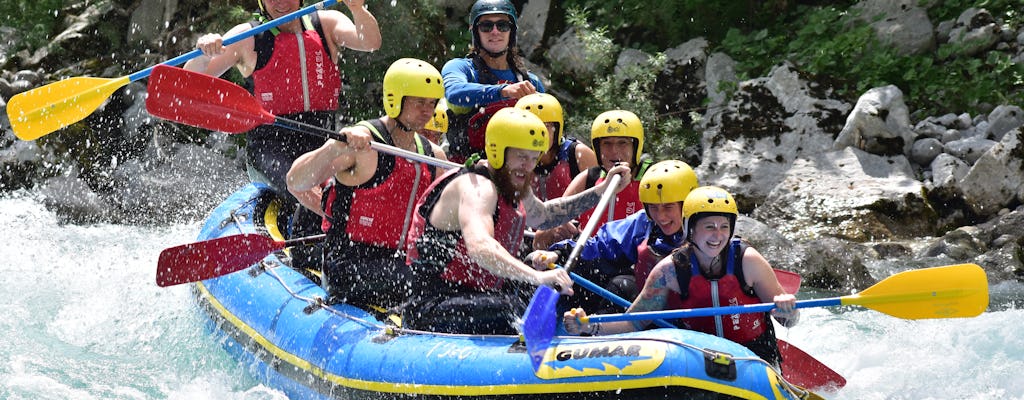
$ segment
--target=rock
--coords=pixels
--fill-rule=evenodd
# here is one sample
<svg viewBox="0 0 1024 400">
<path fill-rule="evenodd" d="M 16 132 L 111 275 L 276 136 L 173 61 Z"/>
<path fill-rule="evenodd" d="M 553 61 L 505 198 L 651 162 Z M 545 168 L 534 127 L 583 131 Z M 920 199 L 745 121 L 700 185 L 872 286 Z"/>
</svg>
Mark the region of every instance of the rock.
<svg viewBox="0 0 1024 400">
<path fill-rule="evenodd" d="M 531 58 L 536 50 L 541 48 L 541 42 L 544 36 L 548 14 L 551 7 L 551 0 L 531 0 L 524 5 L 517 21 L 518 27 L 518 33 L 517 42 L 523 54 L 526 58 Z"/>
<path fill-rule="evenodd" d="M 989 124 L 986 130 L 986 137 L 999 142 L 1007 132 L 1020 127 L 1024 124 L 1024 110 L 1017 106 L 1013 105 L 999 105 L 988 116 L 987 120 Z"/>
<path fill-rule="evenodd" d="M 947 143 L 959 140 L 963 138 L 961 131 L 954 129 L 948 129 L 943 133 L 941 137 L 941 141 L 944 145 Z"/>
<path fill-rule="evenodd" d="M 119 166 L 113 176 L 114 186 L 111 200 L 124 211 L 125 219 L 133 223 L 161 223 L 202 218 L 225 197 L 247 181 L 244 172 L 232 160 L 201 146 L 185 144 L 178 144 L 167 160 L 131 160 Z"/>
<path fill-rule="evenodd" d="M 574 27 L 563 32 L 549 47 L 546 54 L 552 69 L 574 76 L 581 80 L 588 81 L 596 78 L 596 73 L 602 70 L 606 65 L 611 63 L 607 54 L 596 55 L 587 53 L 587 46 L 579 36 L 583 33 L 578 33 Z"/>
<path fill-rule="evenodd" d="M 972 7 L 966 10 L 959 16 L 950 33 L 949 42 L 957 56 L 972 57 L 990 49 L 1000 40 L 1001 28 L 995 21 L 994 17 L 986 10 Z"/>
<path fill-rule="evenodd" d="M 703 38 L 696 38 L 670 49 L 665 52 L 666 59 L 664 68 L 659 72 L 654 83 L 657 88 L 653 94 L 655 101 L 671 110 L 680 110 L 699 109 L 707 98 L 706 85 L 704 81 L 707 59 L 708 41 Z"/>
<path fill-rule="evenodd" d="M 929 137 L 915 141 L 912 147 L 910 158 L 915 164 L 922 166 L 928 166 L 939 154 L 943 153 L 943 144 L 937 139 Z"/>
<path fill-rule="evenodd" d="M 864 255 L 870 252 L 868 248 L 862 245 L 849 243 L 838 239 L 826 237 L 801 243 L 797 251 L 803 254 L 803 259 L 795 270 L 803 276 L 805 284 L 812 287 L 841 292 L 848 292 L 865 289 L 875 283 L 864 263 Z"/>
<path fill-rule="evenodd" d="M 716 184 L 730 190 L 741 204 L 760 204 L 775 185 L 782 180 L 794 159 L 803 154 L 816 154 L 830 149 L 833 138 L 831 133 L 838 129 L 851 105 L 830 97 L 831 92 L 814 87 L 802 80 L 790 64 L 784 63 L 775 67 L 768 77 L 741 82 L 729 103 L 717 114 L 705 118 L 701 163 L 695 170 L 703 182 Z"/>
<path fill-rule="evenodd" d="M 898 50 L 900 55 L 912 55 L 932 51 L 935 47 L 935 37 L 932 24 L 925 9 L 918 6 L 918 0 L 863 0 L 851 7 L 857 17 L 870 25 L 874 31 L 876 38 Z"/>
<path fill-rule="evenodd" d="M 129 43 L 142 43 L 150 45 L 157 45 L 161 35 L 164 31 L 165 24 L 171 21 L 178 7 L 178 0 L 141 0 L 136 8 L 131 12 L 130 23 L 126 38 Z"/>
<path fill-rule="evenodd" d="M 943 153 L 936 156 L 929 166 L 932 172 L 932 180 L 935 187 L 940 188 L 946 187 L 952 188 L 970 171 L 970 165 L 956 157 L 949 154 Z"/>
<path fill-rule="evenodd" d="M 641 50 L 635 49 L 624 49 L 618 56 L 614 69 L 613 77 L 616 81 L 623 82 L 628 82 L 636 79 L 637 76 L 649 68 L 651 56 Z"/>
<path fill-rule="evenodd" d="M 922 183 L 917 181 L 908 160 L 904 156 L 886 157 L 874 155 L 852 148 L 806 156 L 795 161 L 785 175 L 785 179 L 774 187 L 761 206 L 754 211 L 753 217 L 780 227 L 780 232 L 791 238 L 812 238 L 831 236 L 859 242 L 877 241 L 899 237 L 927 235 L 932 228 L 935 217 L 923 197 Z"/>
<path fill-rule="evenodd" d="M 988 216 L 994 215 L 1001 209 L 1019 200 L 1018 191 L 1024 183 L 1024 145 L 1020 139 L 1020 130 L 1013 130 L 1004 135 L 1003 140 L 989 147 L 982 155 L 958 184 L 966 202 L 970 206 L 971 210 L 979 215 Z"/>
<path fill-rule="evenodd" d="M 729 83 L 736 84 L 738 80 L 735 69 L 737 62 L 724 53 L 717 52 L 709 55 L 706 62 L 704 79 L 709 102 L 707 106 L 709 111 L 708 115 L 717 115 L 711 110 L 718 110 L 727 103 L 727 92 L 721 89 L 722 83 Z"/>
<path fill-rule="evenodd" d="M 911 146 L 914 135 L 910 122 L 908 109 L 903 99 L 903 93 L 899 88 L 893 85 L 875 88 L 869 90 L 859 98 L 833 145 L 833 149 L 839 150 L 851 146 L 879 155 L 887 155 L 908 154 Z"/>
<path fill-rule="evenodd" d="M 979 136 L 972 136 L 944 144 L 944 151 L 973 165 L 983 154 L 996 144 L 996 142 Z"/>
</svg>

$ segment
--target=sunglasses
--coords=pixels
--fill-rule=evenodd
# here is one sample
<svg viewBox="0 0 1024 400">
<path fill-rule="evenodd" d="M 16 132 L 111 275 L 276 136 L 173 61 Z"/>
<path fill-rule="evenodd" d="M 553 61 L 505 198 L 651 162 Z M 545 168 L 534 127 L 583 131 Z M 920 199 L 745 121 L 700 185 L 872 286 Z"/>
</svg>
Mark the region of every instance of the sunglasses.
<svg viewBox="0 0 1024 400">
<path fill-rule="evenodd" d="M 477 26 L 480 32 L 487 33 L 491 32 L 497 26 L 498 31 L 503 33 L 508 32 L 512 29 L 513 26 L 510 21 L 501 20 L 496 22 L 492 21 L 483 21 L 478 23 Z"/>
</svg>

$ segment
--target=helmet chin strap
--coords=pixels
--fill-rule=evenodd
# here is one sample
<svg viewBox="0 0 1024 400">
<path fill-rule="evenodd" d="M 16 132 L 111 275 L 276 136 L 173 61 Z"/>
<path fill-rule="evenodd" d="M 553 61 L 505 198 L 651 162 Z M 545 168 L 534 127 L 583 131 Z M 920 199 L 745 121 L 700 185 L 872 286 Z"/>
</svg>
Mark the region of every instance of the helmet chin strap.
<svg viewBox="0 0 1024 400">
<path fill-rule="evenodd" d="M 482 49 L 487 55 L 493 58 L 497 58 L 503 56 L 508 53 L 508 48 L 506 47 L 505 49 L 499 52 L 492 52 L 486 49 L 486 48 Z"/>
<path fill-rule="evenodd" d="M 396 123 L 397 128 L 398 128 L 406 132 L 412 132 L 414 131 L 410 129 L 399 120 L 399 118 L 393 118 Z"/>
</svg>

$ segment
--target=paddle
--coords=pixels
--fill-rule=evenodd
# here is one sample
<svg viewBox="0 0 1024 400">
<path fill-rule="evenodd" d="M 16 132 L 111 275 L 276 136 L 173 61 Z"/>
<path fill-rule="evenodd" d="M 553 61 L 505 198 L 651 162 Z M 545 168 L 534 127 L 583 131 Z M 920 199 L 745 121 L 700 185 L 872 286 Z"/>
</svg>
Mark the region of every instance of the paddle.
<svg viewBox="0 0 1024 400">
<path fill-rule="evenodd" d="M 215 278 L 224 275 L 244 269 L 261 260 L 273 252 L 288 247 L 321 241 L 325 238 L 324 234 L 282 241 L 258 234 L 239 234 L 167 248 L 160 253 L 156 278 L 158 286 L 163 287 Z"/>
<path fill-rule="evenodd" d="M 781 339 L 777 339 L 780 352 L 784 361 L 783 370 L 783 376 L 788 381 L 803 388 L 816 389 L 829 387 L 842 388 L 846 383 L 845 378 L 812 356 L 795 346 Z M 601 296 L 616 305 L 627 308 L 631 305 L 630 301 L 619 296 L 575 273 L 569 272 L 571 279 L 577 284 Z M 785 292 L 795 294 L 799 289 L 802 279 L 799 274 L 792 272 L 775 269 L 775 273 Z M 662 328 L 675 328 L 677 327 L 662 319 L 658 319 L 653 322 Z"/>
<path fill-rule="evenodd" d="M 113 92 L 129 83 L 145 78 L 150 75 L 154 67 L 150 67 L 129 75 L 117 78 L 73 77 L 24 92 L 14 96 L 8 101 L 7 110 L 12 129 L 19 139 L 31 141 L 81 120 L 98 108 Z M 321 10 L 336 4 L 338 0 L 325 0 L 267 22 L 251 29 L 223 39 L 223 44 L 228 45 L 269 30 L 317 10 Z M 202 50 L 196 49 L 190 52 L 168 60 L 158 65 L 179 65 L 202 55 Z"/>
<path fill-rule="evenodd" d="M 199 73 L 164 65 L 155 66 L 148 85 L 147 111 L 154 116 L 196 127 L 234 134 L 246 132 L 260 125 L 271 124 L 302 133 L 342 141 L 346 140 L 343 134 L 324 128 L 278 117 L 265 110 L 255 97 L 245 89 L 229 81 Z M 446 169 L 461 167 L 461 165 L 373 141 L 370 146 L 374 150 Z"/>
<path fill-rule="evenodd" d="M 555 315 L 557 311 L 558 291 L 548 286 L 539 286 L 536 291 L 524 314 L 523 331 L 529 356 L 535 370 L 539 369 L 541 362 L 553 336 L 557 323 L 554 318 L 546 317 Z M 582 246 L 596 227 L 599 218 L 591 218 L 576 240 L 577 246 L 575 246 L 565 264 L 565 270 L 569 272 L 581 250 Z M 610 178 L 608 186 L 595 207 L 593 214 L 598 216 L 604 209 L 615 194 L 615 190 L 621 179 L 621 175 L 615 175 Z M 532 338 L 546 338 L 539 340 L 529 340 Z"/>
<path fill-rule="evenodd" d="M 988 306 L 988 285 L 984 270 L 975 264 L 960 264 L 898 273 L 855 295 L 829 299 L 798 301 L 797 308 L 843 305 L 859 305 L 902 318 L 912 319 L 970 317 L 979 315 Z M 539 288 L 527 309 L 524 319 L 524 335 L 533 366 L 537 370 L 553 337 L 554 327 L 557 323 L 554 308 L 545 304 L 552 296 L 557 302 L 557 293 L 550 289 Z M 772 303 L 747 306 L 735 306 L 622 314 L 614 314 L 589 316 L 581 322 L 594 322 L 624 320 L 654 320 L 660 318 L 681 318 L 769 311 L 776 306 Z M 845 379 L 827 367 L 817 372 L 806 373 L 807 368 L 821 364 L 808 355 L 780 340 L 780 348 L 793 358 L 794 363 L 807 362 L 794 377 L 794 381 L 803 380 L 807 382 L 807 387 L 819 387 L 834 384 L 840 387 L 845 384 Z"/>
<path fill-rule="evenodd" d="M 895 274 L 857 294 L 840 297 L 797 301 L 796 308 L 804 308 L 846 305 L 858 305 L 904 319 L 927 319 L 969 317 L 980 315 L 988 305 L 988 284 L 984 270 L 976 264 L 961 264 L 906 271 Z M 688 318 L 732 314 L 767 312 L 775 308 L 774 302 L 761 304 L 615 314 L 595 315 L 581 318 L 581 322 L 601 322 L 647 320 L 659 318 Z"/>
</svg>

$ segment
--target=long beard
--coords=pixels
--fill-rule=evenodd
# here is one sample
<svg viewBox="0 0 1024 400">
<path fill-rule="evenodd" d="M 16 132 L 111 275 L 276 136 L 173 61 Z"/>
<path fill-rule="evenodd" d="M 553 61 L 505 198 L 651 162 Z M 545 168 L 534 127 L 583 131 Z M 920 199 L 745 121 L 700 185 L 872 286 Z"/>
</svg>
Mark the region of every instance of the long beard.
<svg viewBox="0 0 1024 400">
<path fill-rule="evenodd" d="M 495 171 L 493 181 L 496 187 L 499 196 L 508 203 L 514 204 L 527 196 L 530 192 L 530 184 L 534 178 L 533 170 L 528 172 L 526 178 L 522 184 L 518 186 L 512 183 L 511 174 L 509 168 L 502 168 Z"/>
</svg>

